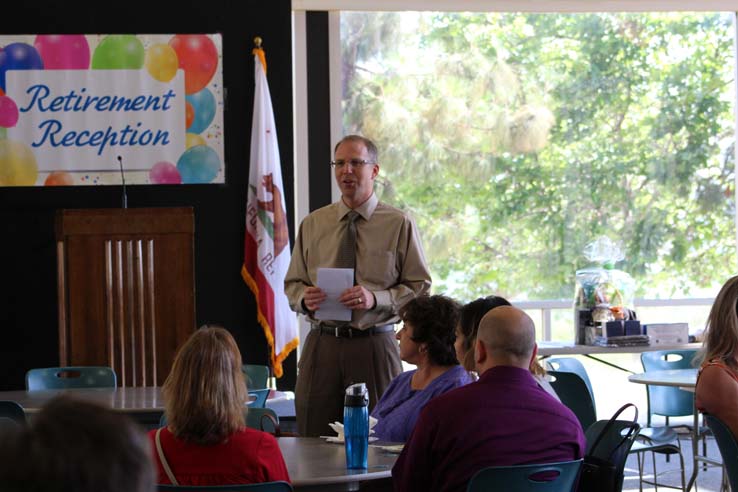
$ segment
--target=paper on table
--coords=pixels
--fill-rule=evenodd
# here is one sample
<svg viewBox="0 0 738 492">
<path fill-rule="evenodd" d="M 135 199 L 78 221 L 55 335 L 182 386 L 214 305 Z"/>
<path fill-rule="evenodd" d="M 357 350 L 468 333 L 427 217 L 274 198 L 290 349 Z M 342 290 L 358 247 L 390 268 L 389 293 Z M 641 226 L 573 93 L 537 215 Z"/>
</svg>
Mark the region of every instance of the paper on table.
<svg viewBox="0 0 738 492">
<path fill-rule="evenodd" d="M 315 312 L 314 317 L 321 320 L 351 321 L 351 310 L 337 301 L 341 293 L 352 286 L 354 273 L 353 269 L 341 268 L 318 268 L 317 273 L 317 286 L 325 292 L 328 297 L 320 304 L 320 308 Z"/>
</svg>

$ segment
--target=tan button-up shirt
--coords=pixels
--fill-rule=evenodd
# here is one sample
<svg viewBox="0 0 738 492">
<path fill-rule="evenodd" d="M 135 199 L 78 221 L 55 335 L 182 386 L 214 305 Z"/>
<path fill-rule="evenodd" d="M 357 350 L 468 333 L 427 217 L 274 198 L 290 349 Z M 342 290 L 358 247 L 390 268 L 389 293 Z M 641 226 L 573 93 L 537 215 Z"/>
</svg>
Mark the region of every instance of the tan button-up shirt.
<svg viewBox="0 0 738 492">
<path fill-rule="evenodd" d="M 377 195 L 373 194 L 368 200 L 355 210 L 362 216 L 356 220 L 356 259 L 355 282 L 374 293 L 376 305 L 372 310 L 357 310 L 350 325 L 360 329 L 396 322 L 399 318 L 397 314 L 400 307 L 409 300 L 428 291 L 432 282 L 414 221 L 402 211 L 378 201 Z M 294 311 L 307 314 L 311 322 L 318 322 L 303 307 L 303 287 L 317 285 L 317 268 L 336 267 L 339 245 L 348 225 L 347 215 L 350 210 L 341 200 L 335 203 L 318 209 L 304 219 L 299 229 L 285 281 L 285 292 Z"/>
</svg>

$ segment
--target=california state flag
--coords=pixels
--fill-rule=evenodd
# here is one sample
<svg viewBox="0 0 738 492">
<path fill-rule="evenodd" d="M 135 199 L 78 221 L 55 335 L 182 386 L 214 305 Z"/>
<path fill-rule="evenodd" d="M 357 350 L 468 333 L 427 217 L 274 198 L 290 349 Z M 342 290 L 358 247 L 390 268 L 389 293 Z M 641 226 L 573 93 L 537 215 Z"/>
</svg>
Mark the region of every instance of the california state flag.
<svg viewBox="0 0 738 492">
<path fill-rule="evenodd" d="M 266 75 L 266 63 L 263 49 L 254 49 L 255 61 L 255 91 L 252 127 L 249 182 L 246 215 L 245 253 L 242 275 L 257 301 L 258 320 L 263 329 L 271 350 L 271 363 L 275 377 L 281 377 L 283 373 L 282 362 L 298 344 L 296 316 L 291 310 L 284 292 L 284 278 L 290 262 L 290 247 L 282 184 L 280 160 L 272 106 Z"/>
</svg>

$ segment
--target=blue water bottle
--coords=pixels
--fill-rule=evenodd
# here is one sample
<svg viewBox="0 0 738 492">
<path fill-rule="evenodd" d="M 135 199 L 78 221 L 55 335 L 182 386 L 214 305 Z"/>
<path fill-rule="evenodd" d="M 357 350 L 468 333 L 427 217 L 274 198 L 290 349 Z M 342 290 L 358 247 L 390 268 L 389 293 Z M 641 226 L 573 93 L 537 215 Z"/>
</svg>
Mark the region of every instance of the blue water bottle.
<svg viewBox="0 0 738 492">
<path fill-rule="evenodd" d="M 367 469 L 368 442 L 369 432 L 368 397 L 368 391 L 365 383 L 358 383 L 349 386 L 346 390 L 344 405 L 344 435 L 347 469 Z"/>
</svg>

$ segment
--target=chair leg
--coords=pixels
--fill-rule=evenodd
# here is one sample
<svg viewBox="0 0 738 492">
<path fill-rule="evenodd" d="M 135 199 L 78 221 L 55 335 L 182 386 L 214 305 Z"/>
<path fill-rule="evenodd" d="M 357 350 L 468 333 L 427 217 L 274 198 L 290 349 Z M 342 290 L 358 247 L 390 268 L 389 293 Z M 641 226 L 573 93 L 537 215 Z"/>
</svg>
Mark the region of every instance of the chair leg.
<svg viewBox="0 0 738 492">
<path fill-rule="evenodd" d="M 680 450 L 679 455 L 680 462 L 681 486 L 682 491 L 686 492 L 685 488 L 686 488 L 685 466 L 683 456 L 681 452 L 681 446 L 679 445 Z M 696 483 L 695 486 L 696 488 Z"/>
<path fill-rule="evenodd" d="M 654 480 L 653 478 L 654 492 L 658 492 L 658 480 L 656 464 L 656 453 L 652 451 L 652 456 L 653 474 Z"/>
<path fill-rule="evenodd" d="M 643 456 L 643 454 L 639 452 L 640 453 L 636 453 L 637 460 L 639 472 L 639 492 L 643 492 L 643 461 L 645 461 L 645 456 Z"/>
</svg>

